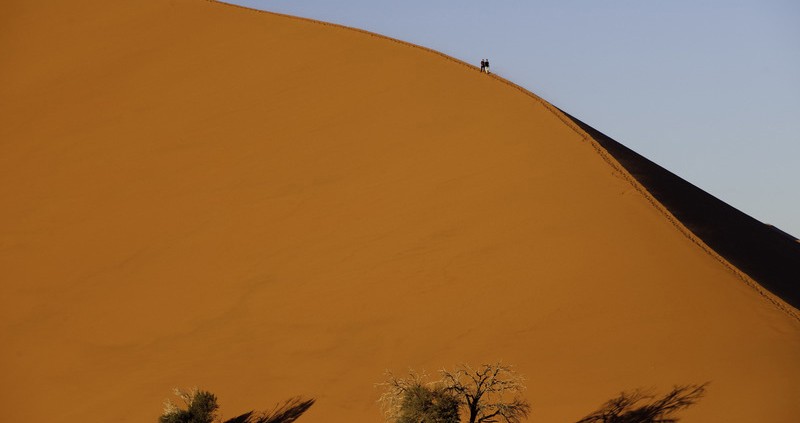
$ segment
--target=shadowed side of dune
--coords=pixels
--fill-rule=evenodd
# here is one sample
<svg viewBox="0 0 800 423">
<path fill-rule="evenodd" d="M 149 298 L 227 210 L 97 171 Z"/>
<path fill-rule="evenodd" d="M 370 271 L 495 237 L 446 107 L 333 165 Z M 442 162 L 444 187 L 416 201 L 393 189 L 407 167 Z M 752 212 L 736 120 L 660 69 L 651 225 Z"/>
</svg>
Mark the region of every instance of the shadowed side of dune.
<svg viewBox="0 0 800 423">
<path fill-rule="evenodd" d="M 735 266 L 757 281 L 768 290 L 796 308 L 800 307 L 800 245 L 794 237 L 773 226 L 765 224 L 740 211 L 681 178 L 576 118 L 564 112 L 571 119 L 590 135 L 618 161 L 661 203 L 683 224 L 715 251 Z"/>
</svg>

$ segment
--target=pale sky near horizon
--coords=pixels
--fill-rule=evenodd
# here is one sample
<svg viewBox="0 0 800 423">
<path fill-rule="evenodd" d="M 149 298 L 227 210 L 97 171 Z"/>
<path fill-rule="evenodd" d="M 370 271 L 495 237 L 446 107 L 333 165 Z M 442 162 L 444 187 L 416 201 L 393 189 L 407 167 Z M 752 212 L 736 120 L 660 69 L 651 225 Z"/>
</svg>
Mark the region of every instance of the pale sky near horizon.
<svg viewBox="0 0 800 423">
<path fill-rule="evenodd" d="M 761 221 L 800 238 L 800 2 L 793 0 L 681 0 L 661 1 L 609 0 L 479 1 L 407 0 L 402 2 L 381 0 L 226 0 L 235 4 L 357 27 L 428 47 L 477 65 L 484 56 L 491 60 L 492 71 L 530 90 L 597 129 L 731 205 Z"/>
</svg>

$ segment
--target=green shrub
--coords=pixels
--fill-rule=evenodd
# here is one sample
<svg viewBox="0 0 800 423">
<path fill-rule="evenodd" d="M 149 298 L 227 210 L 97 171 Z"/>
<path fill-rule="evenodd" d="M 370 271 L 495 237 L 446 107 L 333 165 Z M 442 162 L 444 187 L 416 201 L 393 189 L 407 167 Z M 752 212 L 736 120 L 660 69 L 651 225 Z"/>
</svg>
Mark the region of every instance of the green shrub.
<svg viewBox="0 0 800 423">
<path fill-rule="evenodd" d="M 165 404 L 165 411 L 159 419 L 159 423 L 213 423 L 216 417 L 216 411 L 218 407 L 217 399 L 215 395 L 207 391 L 200 391 L 195 388 L 190 391 L 175 390 L 175 394 L 181 398 L 186 406 L 186 409 L 182 409 L 169 400 Z"/>
<path fill-rule="evenodd" d="M 398 423 L 459 423 L 459 413 L 460 401 L 452 394 L 440 387 L 435 386 L 431 387 L 420 385 L 415 385 L 404 391 L 400 405 L 399 414 L 396 421 Z"/>
</svg>

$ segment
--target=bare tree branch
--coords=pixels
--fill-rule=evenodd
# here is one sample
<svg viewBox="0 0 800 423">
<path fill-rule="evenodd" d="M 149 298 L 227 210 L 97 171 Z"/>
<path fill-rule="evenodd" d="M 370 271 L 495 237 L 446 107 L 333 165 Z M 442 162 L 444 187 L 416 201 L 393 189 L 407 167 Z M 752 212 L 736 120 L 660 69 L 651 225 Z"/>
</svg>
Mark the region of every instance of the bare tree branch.
<svg viewBox="0 0 800 423">
<path fill-rule="evenodd" d="M 469 417 L 468 423 L 494 423 L 498 422 L 513 423 L 518 423 L 528 416 L 530 409 L 530 404 L 519 396 L 525 389 L 524 378 L 513 370 L 511 366 L 500 362 L 492 364 L 484 364 L 477 370 L 466 364 L 459 366 L 454 370 L 441 370 L 442 382 L 448 389 L 462 397 Z"/>
</svg>

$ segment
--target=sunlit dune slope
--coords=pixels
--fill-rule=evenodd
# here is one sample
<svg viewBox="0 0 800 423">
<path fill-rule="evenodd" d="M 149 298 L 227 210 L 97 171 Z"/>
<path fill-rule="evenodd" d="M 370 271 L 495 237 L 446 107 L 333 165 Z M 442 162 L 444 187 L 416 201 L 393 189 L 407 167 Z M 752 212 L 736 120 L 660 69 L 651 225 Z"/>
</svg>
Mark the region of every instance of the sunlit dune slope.
<svg viewBox="0 0 800 423">
<path fill-rule="evenodd" d="M 656 199 L 687 228 L 717 253 L 790 305 L 796 307 L 800 306 L 800 242 L 793 236 L 775 227 L 758 221 L 705 192 L 577 119 L 567 115 L 596 141 L 612 156 Z"/>
<path fill-rule="evenodd" d="M 792 422 L 800 412 L 800 325 L 793 310 L 754 286 L 698 243 L 576 127 L 550 107 L 510 85 L 441 55 L 362 32 L 197 0 L 114 2 L 91 0 L 33 2 L 13 0 L 0 5 L 0 323 L 1 403 L 6 421 L 155 421 L 172 387 L 199 385 L 217 393 L 228 416 L 301 394 L 319 398 L 302 422 L 379 422 L 376 388 L 384 370 L 423 369 L 504 359 L 527 376 L 534 422 L 575 421 L 623 389 L 711 381 L 708 396 L 684 414 L 686 422 Z"/>
</svg>

